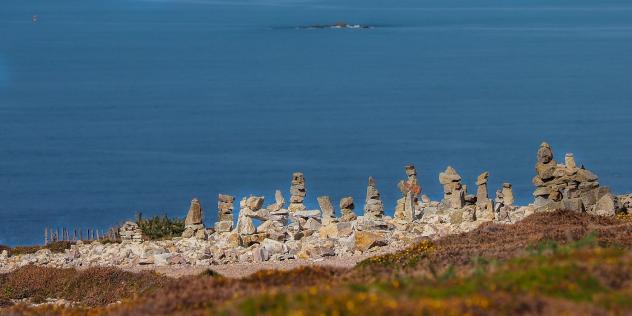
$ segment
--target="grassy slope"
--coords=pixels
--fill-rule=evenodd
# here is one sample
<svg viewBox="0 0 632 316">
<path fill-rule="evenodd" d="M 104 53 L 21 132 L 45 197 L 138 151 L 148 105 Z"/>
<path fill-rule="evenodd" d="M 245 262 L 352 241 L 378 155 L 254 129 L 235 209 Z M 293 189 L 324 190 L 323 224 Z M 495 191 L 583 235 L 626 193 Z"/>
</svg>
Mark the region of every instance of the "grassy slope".
<svg viewBox="0 0 632 316">
<path fill-rule="evenodd" d="M 93 308 L 29 308 L 22 306 L 6 307 L 5 312 L 40 314 L 44 312 L 71 314 L 155 315 L 160 314 L 269 314 L 273 315 L 362 314 L 443 314 L 447 315 L 478 314 L 628 314 L 632 312 L 632 223 L 623 219 L 611 219 L 564 212 L 537 214 L 516 225 L 488 224 L 470 233 L 452 236 L 433 242 L 425 241 L 403 252 L 369 259 L 350 270 L 326 268 L 303 268 L 287 272 L 263 271 L 242 280 L 227 279 L 211 275 L 176 280 L 149 273 L 139 274 L 126 273 L 113 269 L 92 269 L 85 272 L 28 267 L 0 277 L 0 304 L 11 299 L 28 297 L 38 300 L 48 297 L 66 298 Z M 123 299 L 123 304 L 105 305 Z"/>
</svg>

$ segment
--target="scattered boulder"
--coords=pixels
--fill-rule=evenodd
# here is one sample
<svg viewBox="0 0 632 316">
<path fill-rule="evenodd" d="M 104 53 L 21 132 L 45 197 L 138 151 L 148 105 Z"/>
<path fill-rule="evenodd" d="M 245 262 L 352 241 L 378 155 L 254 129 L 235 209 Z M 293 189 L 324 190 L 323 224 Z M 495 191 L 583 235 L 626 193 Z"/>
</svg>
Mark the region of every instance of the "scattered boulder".
<svg viewBox="0 0 632 316">
<path fill-rule="evenodd" d="M 354 236 L 356 249 L 362 252 L 364 252 L 374 247 L 383 246 L 387 245 L 388 243 L 386 239 L 386 234 L 382 232 L 368 231 L 356 231 Z"/>
</svg>

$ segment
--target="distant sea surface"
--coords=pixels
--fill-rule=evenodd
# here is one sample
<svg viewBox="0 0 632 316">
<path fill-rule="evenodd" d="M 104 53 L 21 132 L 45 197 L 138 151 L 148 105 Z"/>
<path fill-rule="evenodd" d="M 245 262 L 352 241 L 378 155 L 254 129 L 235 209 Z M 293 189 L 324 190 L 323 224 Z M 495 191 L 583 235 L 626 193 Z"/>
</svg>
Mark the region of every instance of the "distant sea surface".
<svg viewBox="0 0 632 316">
<path fill-rule="evenodd" d="M 356 198 L 356 212 L 362 213 L 368 176 L 374 176 L 390 214 L 398 197 L 397 182 L 405 176 L 403 166 L 411 162 L 417 167 L 424 193 L 437 201 L 443 194 L 436 176 L 450 164 L 458 170 L 472 193 L 477 175 L 489 169 L 491 193 L 504 182 L 512 182 L 518 203 L 525 204 L 532 200 L 535 154 L 544 139 L 552 145 L 559 162 L 568 151 L 617 193 L 632 192 L 632 5 L 631 1 L 543 0 L 490 1 L 262 0 L 171 0 L 153 1 L 131 0 L 3 0 L 0 6 L 0 244 L 18 245 L 42 243 L 44 227 L 96 228 L 104 230 L 141 212 L 146 216 L 163 214 L 184 217 L 193 196 L 201 200 L 209 226 L 216 220 L 216 194 L 264 195 L 269 203 L 276 188 L 283 191 L 288 199 L 291 173 L 300 170 L 306 175 L 308 208 L 316 208 L 318 195 L 330 195 L 335 202 L 347 194 Z M 296 29 L 307 25 L 339 22 L 372 25 L 373 29 Z"/>
</svg>

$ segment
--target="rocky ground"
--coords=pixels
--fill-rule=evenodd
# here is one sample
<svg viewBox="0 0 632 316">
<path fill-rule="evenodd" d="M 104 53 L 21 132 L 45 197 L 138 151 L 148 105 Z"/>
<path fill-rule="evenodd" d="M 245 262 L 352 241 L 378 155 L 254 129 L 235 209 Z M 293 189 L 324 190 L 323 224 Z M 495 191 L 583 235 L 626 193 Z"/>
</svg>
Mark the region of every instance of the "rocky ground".
<svg viewBox="0 0 632 316">
<path fill-rule="evenodd" d="M 425 239 L 404 250 L 389 254 L 373 256 L 357 263 L 353 268 L 312 265 L 283 271 L 263 270 L 239 279 L 227 278 L 211 272 L 173 278 L 150 272 L 132 273 L 113 268 L 93 267 L 79 270 L 42 267 L 30 265 L 0 275 L 0 313 L 10 315 L 58 314 L 71 315 L 179 315 L 224 314 L 230 315 L 347 314 L 371 314 L 514 315 L 623 315 L 632 313 L 632 224 L 629 216 L 605 217 L 566 211 L 533 214 L 517 224 L 487 223 L 470 232 L 447 236 L 432 241 Z"/>
</svg>

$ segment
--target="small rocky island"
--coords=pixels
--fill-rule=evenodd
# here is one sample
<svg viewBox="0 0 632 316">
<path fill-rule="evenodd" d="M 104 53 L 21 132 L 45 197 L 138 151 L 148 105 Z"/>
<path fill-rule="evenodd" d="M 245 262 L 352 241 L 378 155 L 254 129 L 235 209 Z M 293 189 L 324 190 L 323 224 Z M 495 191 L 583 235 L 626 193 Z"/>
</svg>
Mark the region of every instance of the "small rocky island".
<svg viewBox="0 0 632 316">
<path fill-rule="evenodd" d="M 11 256 L 4 250 L 0 255 L 0 271 L 10 271 L 29 264 L 53 267 L 74 267 L 107 266 L 126 267 L 191 266 L 204 267 L 229 264 L 291 261 L 296 259 L 320 261 L 330 258 L 345 258 L 355 256 L 367 256 L 404 249 L 424 239 L 434 240 L 449 235 L 472 231 L 484 223 L 513 224 L 534 213 L 553 212 L 560 209 L 603 216 L 612 216 L 632 212 L 632 194 L 616 196 L 598 182 L 598 177 L 582 165 L 576 164 L 573 154 L 565 154 L 563 163 L 557 163 L 550 144 L 542 143 L 536 155 L 534 202 L 523 206 L 515 205 L 512 184 L 504 183 L 490 198 L 488 184 L 489 172 L 483 172 L 477 177 L 475 193 L 470 193 L 460 174 L 449 165 L 438 177 L 444 193 L 441 201 L 433 201 L 423 193 L 414 165 L 404 166 L 405 177 L 398 185 L 401 196 L 393 207 L 393 217 L 387 216 L 377 180 L 369 176 L 362 214 L 357 214 L 353 197 L 343 197 L 338 204 L 338 212 L 328 195 L 317 197 L 319 209 L 309 210 L 304 204 L 307 194 L 306 178 L 300 171 L 292 174 L 288 204 L 280 190 L 276 191 L 274 201 L 266 206 L 263 196 L 247 196 L 238 201 L 239 213 L 235 216 L 235 197 L 221 193 L 217 199 L 217 223 L 211 228 L 203 224 L 204 211 L 198 198 L 192 199 L 185 223 L 186 227 L 181 237 L 164 240 L 146 240 L 135 222 L 127 222 L 119 228 L 121 240 L 107 243 L 78 241 L 63 253 L 53 253 L 46 248 L 35 253 Z"/>
<path fill-rule="evenodd" d="M 299 29 L 367 29 L 372 28 L 372 27 L 368 25 L 358 24 L 351 24 L 344 22 L 335 22 L 337 23 L 329 24 L 316 24 L 305 26 L 299 27 Z"/>
</svg>

